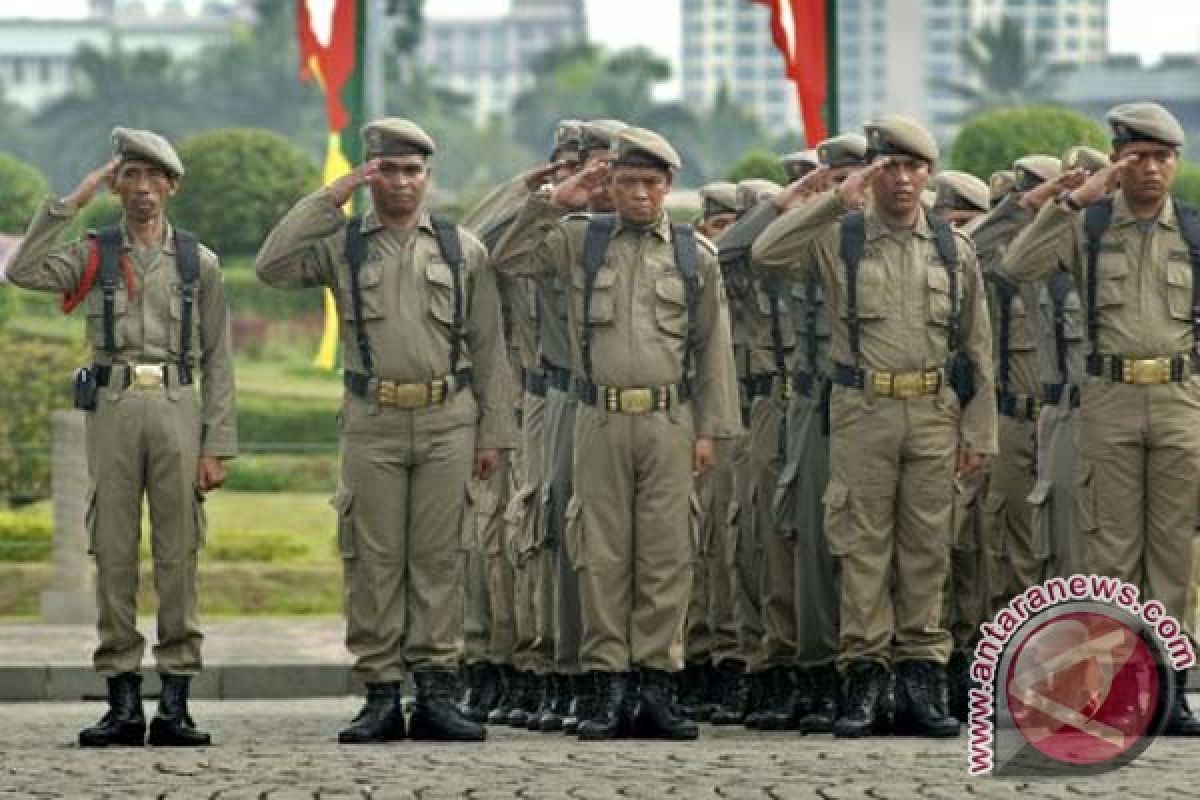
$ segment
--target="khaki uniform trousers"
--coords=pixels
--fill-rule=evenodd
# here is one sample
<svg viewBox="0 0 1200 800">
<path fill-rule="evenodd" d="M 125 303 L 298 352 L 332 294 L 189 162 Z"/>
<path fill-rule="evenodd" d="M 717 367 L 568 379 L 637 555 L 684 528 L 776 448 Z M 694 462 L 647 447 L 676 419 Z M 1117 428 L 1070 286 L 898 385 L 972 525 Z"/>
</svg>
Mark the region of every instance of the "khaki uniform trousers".
<svg viewBox="0 0 1200 800">
<path fill-rule="evenodd" d="M 196 576 L 197 553 L 206 535 L 203 498 L 194 487 L 201 437 L 201 415 L 196 388 L 178 385 L 172 368 L 167 389 L 101 389 L 97 409 L 88 416 L 87 451 L 91 480 L 86 517 L 90 546 L 97 568 L 98 645 L 93 656 L 94 669 L 107 676 L 140 670 L 145 643 L 136 626 L 140 539 L 143 495 L 147 497 L 150 516 L 154 582 L 158 598 L 157 641 L 153 651 L 158 671 L 191 676 L 201 671 L 201 635 L 197 611 Z M 113 374 L 114 382 L 123 375 L 118 367 Z"/>
<path fill-rule="evenodd" d="M 826 531 L 832 553 L 841 562 L 839 669 L 855 661 L 868 660 L 886 664 L 922 659 L 945 665 L 951 650 L 951 637 L 944 627 L 942 611 L 944 587 L 949 568 L 955 465 L 959 418 L 958 403 L 951 390 L 943 387 L 939 395 L 900 400 L 878 396 L 836 385 L 831 396 L 831 478 L 825 494 Z"/>
<path fill-rule="evenodd" d="M 684 662 L 684 634 L 691 587 L 694 548 L 690 501 L 693 486 L 692 463 L 694 440 L 690 406 L 682 405 L 669 411 L 635 415 L 610 413 L 581 404 L 576 417 L 575 493 L 567 513 L 567 540 L 578 574 L 583 626 L 580 654 L 583 669 L 620 672 L 639 667 L 670 671 L 682 670 Z"/>
<path fill-rule="evenodd" d="M 1031 524 L 1037 537 L 1047 542 L 1050 558 L 1047 567 L 1047 576 L 1069 577 L 1083 572 L 1084 566 L 1082 546 L 1076 519 L 1076 491 L 1079 469 L 1075 438 L 1077 410 L 1071 407 L 1067 391 L 1057 406 L 1043 406 L 1038 423 L 1038 480 L 1029 498 L 1031 509 Z"/>
<path fill-rule="evenodd" d="M 553 671 L 555 647 L 554 622 L 554 575 L 557 564 L 554 543 L 547 539 L 544 520 L 547 513 L 544 488 L 546 478 L 544 470 L 545 398 L 526 392 L 523 401 L 523 419 L 522 466 L 506 516 L 509 554 L 515 577 L 514 592 L 516 637 L 513 660 L 518 669 L 545 674 Z"/>
<path fill-rule="evenodd" d="M 1029 499 L 1036 483 L 1036 420 L 1018 419 L 1001 414 L 998 418 L 998 437 L 999 453 L 992 462 L 988 487 L 983 506 L 985 538 L 999 544 L 1001 556 L 995 567 L 994 602 L 1002 606 L 1012 597 L 1044 579 L 1049 558 L 1049 543 L 1037 535 L 1032 526 Z"/>
<path fill-rule="evenodd" d="M 542 498 L 546 539 L 551 542 L 555 563 L 553 571 L 553 598 L 554 656 L 555 672 L 562 674 L 580 674 L 581 616 L 578 577 L 575 567 L 576 554 L 571 551 L 572 542 L 566 536 L 567 512 L 574 486 L 574 433 L 578 403 L 566 392 L 551 388 L 548 392 L 545 405 L 544 466 L 546 476 Z"/>
<path fill-rule="evenodd" d="M 704 562 L 707 579 L 708 615 L 711 640 L 709 659 L 714 666 L 727 660 L 740 658 L 739 651 L 734 600 L 735 594 L 730 516 L 730 511 L 734 504 L 733 454 L 738 442 L 733 440 L 718 440 L 716 444 L 717 464 L 711 476 L 710 493 L 701 521 L 700 539 L 707 543 L 708 550 Z"/>
<path fill-rule="evenodd" d="M 763 627 L 760 591 L 763 583 L 763 561 L 762 544 L 757 538 L 758 531 L 754 524 L 754 506 L 756 467 L 752 449 L 754 418 L 751 414 L 747 432 L 737 443 L 733 457 L 734 487 L 734 501 L 730 508 L 728 524 L 729 537 L 728 548 L 733 579 L 733 607 L 738 646 L 738 658 L 744 662 L 750 671 L 763 669 Z"/>
<path fill-rule="evenodd" d="M 714 471 L 696 479 L 693 493 L 690 499 L 692 517 L 696 519 L 699 533 L 693 566 L 694 577 L 688 606 L 685 636 L 685 656 L 688 663 L 708 663 L 712 653 L 712 633 L 709 609 L 710 585 L 711 577 L 708 570 L 708 561 L 711 545 L 704 537 L 709 531 L 707 513 L 711 500 Z"/>
<path fill-rule="evenodd" d="M 819 399 L 795 393 L 789 405 L 788 416 L 789 439 L 787 463 L 780 477 L 776 498 L 777 518 L 781 527 L 794 537 L 796 664 L 805 668 L 829 665 L 835 661 L 838 650 L 838 622 L 839 600 L 838 561 L 832 557 L 825 532 L 822 501 L 830 476 L 829 438 Z"/>
<path fill-rule="evenodd" d="M 944 604 L 945 626 L 951 633 L 955 651 L 971 653 L 978 639 L 981 625 L 988 620 L 994 609 L 995 598 L 1000 592 L 995 575 L 1003 555 L 1003 540 L 991 541 L 988 533 L 999 536 L 1004 531 L 998 526 L 986 527 L 983 507 L 990 480 L 990 472 L 986 467 L 973 474 L 963 476 L 955 481 L 952 529 L 953 533 L 950 567 L 946 582 Z"/>
<path fill-rule="evenodd" d="M 352 395 L 346 397 L 341 418 L 341 485 L 333 502 L 338 512 L 338 541 L 345 573 L 346 644 L 355 659 L 354 670 L 367 682 L 400 682 L 406 669 L 457 668 L 463 652 L 465 554 L 476 534 L 476 519 L 469 488 L 475 445 L 475 426 L 448 426 L 443 419 L 475 418 L 473 393 L 466 390 L 458 392 L 449 404 L 470 404 L 457 415 L 438 407 L 419 410 L 375 409 Z"/>
<path fill-rule="evenodd" d="M 1077 422 L 1077 445 L 1080 461 L 1077 516 L 1087 572 L 1119 578 L 1140 587 L 1142 602 L 1156 598 L 1191 636 L 1193 625 L 1188 600 L 1192 576 L 1192 542 L 1197 510 L 1197 477 L 1200 473 L 1200 379 L 1192 378 L 1185 382 L 1154 386 L 1125 385 L 1092 378 L 1085 382 Z"/>
</svg>

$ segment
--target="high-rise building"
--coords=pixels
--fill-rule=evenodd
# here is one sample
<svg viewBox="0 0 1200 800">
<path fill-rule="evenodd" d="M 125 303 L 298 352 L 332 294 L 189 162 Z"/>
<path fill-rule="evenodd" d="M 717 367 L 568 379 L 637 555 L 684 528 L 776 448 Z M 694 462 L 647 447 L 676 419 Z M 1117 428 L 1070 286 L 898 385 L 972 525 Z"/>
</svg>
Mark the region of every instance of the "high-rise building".
<svg viewBox="0 0 1200 800">
<path fill-rule="evenodd" d="M 837 0 L 839 129 L 855 128 L 874 115 L 885 112 L 907 113 L 931 125 L 943 139 L 951 135 L 963 109 L 963 101 L 939 85 L 937 79 L 967 80 L 960 48 L 970 31 L 1008 16 L 1022 21 L 1029 45 L 1048 63 L 1084 63 L 1104 60 L 1107 47 L 1107 0 Z M 773 132 L 800 129 L 796 92 L 784 78 L 782 61 L 771 40 L 767 7 L 747 0 L 682 0 L 682 84 L 684 101 L 690 106 L 709 105 L 725 85 L 736 99 L 756 111 Z"/>
<path fill-rule="evenodd" d="M 769 26 L 769 11 L 765 6 L 745 0 L 682 0 L 681 83 L 684 103 L 691 108 L 709 107 L 724 88 L 737 103 L 755 112 L 767 128 L 774 133 L 799 130 L 801 126 L 797 96 L 793 84 L 785 78 L 783 60 L 772 41 Z"/>
<path fill-rule="evenodd" d="M 440 83 L 472 98 L 475 121 L 482 123 L 491 115 L 508 113 L 515 96 L 534 82 L 531 64 L 536 56 L 552 48 L 587 41 L 587 27 L 584 0 L 512 0 L 510 12 L 502 16 L 471 18 L 442 18 L 426 16 L 424 37 L 419 50 L 420 61 L 433 69 Z M 436 14 L 432 3 L 425 7 Z"/>
<path fill-rule="evenodd" d="M 188 58 L 206 46 L 227 40 L 235 21 L 252 19 L 252 4 L 245 0 L 205 3 L 197 13 L 189 13 L 180 0 L 167 0 L 150 9 L 140 0 L 90 0 L 86 15 L 79 18 L 0 18 L 0 83 L 5 99 L 32 110 L 37 110 L 67 93 L 72 87 L 76 78 L 71 67 L 72 59 L 80 46 L 89 45 L 106 51 L 115 43 L 125 50 L 165 49 L 176 59 Z"/>
</svg>

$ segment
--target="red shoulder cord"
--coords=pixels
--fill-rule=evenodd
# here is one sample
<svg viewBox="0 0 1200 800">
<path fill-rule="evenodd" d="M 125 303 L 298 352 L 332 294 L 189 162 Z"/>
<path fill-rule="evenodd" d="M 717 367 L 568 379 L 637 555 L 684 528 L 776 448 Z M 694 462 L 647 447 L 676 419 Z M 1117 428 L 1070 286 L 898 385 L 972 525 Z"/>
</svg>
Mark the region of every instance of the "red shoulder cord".
<svg viewBox="0 0 1200 800">
<path fill-rule="evenodd" d="M 61 311 L 65 314 L 71 313 L 83 300 L 94 286 L 100 263 L 100 253 L 99 242 L 94 238 L 90 238 L 89 252 L 83 275 L 79 284 L 75 291 L 70 293 L 64 293 L 60 302 Z M 130 300 L 136 296 L 136 288 L 133 271 L 127 256 L 121 254 L 120 263 Z"/>
</svg>

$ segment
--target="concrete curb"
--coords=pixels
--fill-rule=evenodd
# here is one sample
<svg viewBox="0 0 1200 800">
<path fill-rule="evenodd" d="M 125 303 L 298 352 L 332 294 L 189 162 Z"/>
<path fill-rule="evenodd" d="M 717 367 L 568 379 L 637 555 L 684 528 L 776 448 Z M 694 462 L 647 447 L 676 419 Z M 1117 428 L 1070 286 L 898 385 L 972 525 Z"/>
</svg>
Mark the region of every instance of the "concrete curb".
<svg viewBox="0 0 1200 800">
<path fill-rule="evenodd" d="M 348 666 L 335 664 L 304 664 L 250 665 L 210 665 L 192 681 L 192 697 L 199 699 L 274 699 L 330 697 L 363 694 L 362 683 Z M 102 699 L 107 696 L 106 681 L 88 665 L 46 665 L 0 666 L 0 702 L 74 702 Z M 143 694 L 155 698 L 161 689 L 157 671 L 143 669 Z"/>
</svg>

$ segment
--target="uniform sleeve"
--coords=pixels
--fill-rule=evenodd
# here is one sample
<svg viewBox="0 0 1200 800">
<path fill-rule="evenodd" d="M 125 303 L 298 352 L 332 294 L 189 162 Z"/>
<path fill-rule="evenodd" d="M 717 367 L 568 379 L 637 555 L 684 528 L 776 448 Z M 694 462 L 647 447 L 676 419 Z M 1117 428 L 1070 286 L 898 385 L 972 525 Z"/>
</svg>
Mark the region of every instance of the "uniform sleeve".
<svg viewBox="0 0 1200 800">
<path fill-rule="evenodd" d="M 537 194 L 532 194 L 525 202 L 516 218 L 493 250 L 490 261 L 492 268 L 504 274 L 538 277 L 558 271 L 565 274 L 569 271 L 571 263 L 568 240 L 560 221 L 568 210 Z"/>
<path fill-rule="evenodd" d="M 1003 276 L 1021 282 L 1041 281 L 1063 266 L 1075 270 L 1079 243 L 1077 224 L 1079 213 L 1063 208 L 1058 202 L 1048 202 L 1038 213 L 1031 224 L 1023 230 L 1008 250 L 997 271 Z"/>
<path fill-rule="evenodd" d="M 769 198 L 759 203 L 725 231 L 719 239 L 720 257 L 721 262 L 733 260 L 748 254 L 753 244 L 765 229 L 780 216 L 779 210 Z"/>
<path fill-rule="evenodd" d="M 76 290 L 83 275 L 88 256 L 88 241 L 81 240 L 61 245 L 56 242 L 77 213 L 72 209 L 60 214 L 52 210 L 53 199 L 48 197 L 39 207 L 22 241 L 5 269 L 5 278 L 14 285 L 22 288 L 41 291 L 70 293 Z"/>
<path fill-rule="evenodd" d="M 834 189 L 780 216 L 759 235 L 752 248 L 752 266 L 761 276 L 766 277 L 763 273 L 785 272 L 794 280 L 801 281 L 815 274 L 818 262 L 816 256 L 822 240 L 848 211 Z"/>
<path fill-rule="evenodd" d="M 717 439 L 733 438 L 742 434 L 729 309 L 716 260 L 707 250 L 702 250 L 701 268 L 704 276 L 704 285 L 697 303 L 697 312 L 695 354 L 695 390 L 694 407 L 696 436 Z"/>
<path fill-rule="evenodd" d="M 295 289 L 319 286 L 335 287 L 334 258 L 329 253 L 329 239 L 346 225 L 346 215 L 323 188 L 298 202 L 270 233 L 256 257 L 255 266 L 258 277 L 265 283 L 276 288 Z"/>
<path fill-rule="evenodd" d="M 960 239 L 959 246 L 960 252 L 965 250 L 963 263 L 964 295 L 961 317 L 962 333 L 962 346 L 972 365 L 975 389 L 975 394 L 963 410 L 960 423 L 961 436 L 964 446 L 978 453 L 990 455 L 998 452 L 997 435 L 997 413 L 994 382 L 994 364 L 992 354 L 991 325 L 987 309 L 986 292 L 979 264 L 972 248 Z"/>
<path fill-rule="evenodd" d="M 481 449 L 514 449 L 518 443 L 513 404 L 515 388 L 505 348 L 500 301 L 494 273 L 487 267 L 487 254 L 481 244 L 471 248 L 469 263 L 473 276 L 469 306 L 470 312 L 466 327 L 467 344 L 473 360 L 474 378 L 474 389 L 480 410 L 476 448 Z"/>
<path fill-rule="evenodd" d="M 236 420 L 234 367 L 229 313 L 224 291 L 222 276 L 214 258 L 210 267 L 202 271 L 200 298 L 200 355 L 202 414 L 203 422 L 202 455 L 233 459 L 238 451 Z"/>
</svg>

